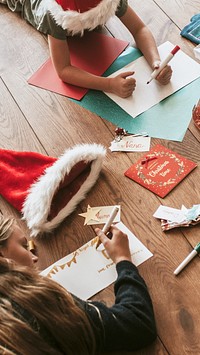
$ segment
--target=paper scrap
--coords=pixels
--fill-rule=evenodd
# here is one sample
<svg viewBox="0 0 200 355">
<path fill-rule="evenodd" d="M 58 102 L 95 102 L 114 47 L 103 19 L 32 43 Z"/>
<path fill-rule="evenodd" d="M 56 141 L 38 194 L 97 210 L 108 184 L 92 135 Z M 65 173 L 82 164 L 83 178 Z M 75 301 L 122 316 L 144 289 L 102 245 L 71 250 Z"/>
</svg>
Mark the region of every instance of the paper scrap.
<svg viewBox="0 0 200 355">
<path fill-rule="evenodd" d="M 149 151 L 150 147 L 150 142 L 151 138 L 149 137 L 140 136 L 128 135 L 130 136 L 126 136 L 122 137 L 120 141 L 117 141 L 115 140 L 111 142 L 111 146 L 109 147 L 111 151 L 119 151 L 134 152 L 138 152 Z"/>
<path fill-rule="evenodd" d="M 166 206 L 159 206 L 159 207 L 156 211 L 153 216 L 157 218 L 161 219 L 161 228 L 163 231 L 167 231 L 174 228 L 181 227 L 187 227 L 195 225 L 199 223 L 200 223 L 200 204 L 196 204 L 198 205 L 193 205 L 191 209 L 187 209 L 183 204 L 180 210 L 178 209 L 171 208 Z"/>
<path fill-rule="evenodd" d="M 186 219 L 187 221 L 194 220 L 198 218 L 200 214 L 200 204 L 196 204 L 198 205 L 193 205 L 192 208 L 188 209 L 186 215 Z"/>
<path fill-rule="evenodd" d="M 160 205 L 153 215 L 153 217 L 160 219 L 168 220 L 172 222 L 177 222 L 179 223 L 185 220 L 185 212 L 182 210 L 169 207 L 161 205 Z"/>
</svg>

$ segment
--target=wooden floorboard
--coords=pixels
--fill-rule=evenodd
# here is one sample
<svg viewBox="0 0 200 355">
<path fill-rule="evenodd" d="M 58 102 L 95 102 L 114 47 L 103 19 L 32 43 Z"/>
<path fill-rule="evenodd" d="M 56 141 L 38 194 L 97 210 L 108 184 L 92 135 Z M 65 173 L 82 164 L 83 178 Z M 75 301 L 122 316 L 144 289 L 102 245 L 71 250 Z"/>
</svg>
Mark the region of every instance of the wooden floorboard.
<svg viewBox="0 0 200 355">
<path fill-rule="evenodd" d="M 172 275 L 177 266 L 199 241 L 199 226 L 172 230 L 165 233 L 161 231 L 160 221 L 151 217 L 160 204 L 180 209 L 183 203 L 187 208 L 200 202 L 199 166 L 170 193 L 164 200 L 124 177 L 124 171 L 142 155 L 138 153 L 112 153 L 108 150 L 98 182 L 76 209 L 52 234 L 36 240 L 39 257 L 39 268 L 44 269 L 55 261 L 73 251 L 95 236 L 92 226 L 83 226 L 83 220 L 78 214 L 86 210 L 88 204 L 95 206 L 120 204 L 122 208 L 121 220 L 154 254 L 153 258 L 139 266 L 139 271 L 146 281 L 153 301 L 158 331 L 158 339 L 152 346 L 131 354 L 140 355 L 200 355 L 200 319 L 198 315 L 200 305 L 199 290 L 200 261 L 198 256 L 177 278 Z M 5 6 L 0 6 L 0 116 L 1 148 L 23 151 L 34 151 L 57 157 L 66 149 L 78 143 L 101 143 L 108 148 L 113 137 L 115 126 L 111 123 L 62 96 L 28 85 L 27 80 L 44 62 L 49 56 L 47 39 L 22 20 L 19 15 L 11 13 Z M 193 15 L 200 12 L 199 0 L 155 0 L 146 0 L 142 2 L 137 0 L 130 0 L 130 4 L 153 32 L 158 45 L 168 40 L 181 46 L 182 50 L 194 59 L 194 44 L 180 36 L 180 31 L 190 20 Z M 159 143 L 198 163 L 200 159 L 200 134 L 192 121 L 182 142 L 176 142 L 152 138 L 152 145 Z M 105 26 L 111 35 L 132 41 L 129 34 L 117 19 L 113 19 Z M 97 300 L 105 300 L 109 306 L 113 301 L 113 285 L 93 297 Z M 20 217 L 16 210 L 0 196 L 0 207 L 3 212 Z M 20 221 L 21 226 L 28 232 L 24 223 Z M 120 352 L 114 355 L 124 355 L 129 354 Z"/>
<path fill-rule="evenodd" d="M 183 27 L 189 23 L 192 16 L 199 13 L 200 9 L 200 7 L 199 0 L 168 0 L 170 1 L 162 0 L 154 0 L 155 4 L 159 6 L 162 11 L 169 17 L 181 31 Z"/>
</svg>

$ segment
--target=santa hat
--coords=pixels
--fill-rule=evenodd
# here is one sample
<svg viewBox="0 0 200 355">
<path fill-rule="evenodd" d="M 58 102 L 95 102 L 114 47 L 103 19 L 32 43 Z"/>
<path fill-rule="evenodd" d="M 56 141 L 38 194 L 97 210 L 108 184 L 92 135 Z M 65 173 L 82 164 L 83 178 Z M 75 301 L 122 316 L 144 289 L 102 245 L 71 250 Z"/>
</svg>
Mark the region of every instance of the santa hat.
<svg viewBox="0 0 200 355">
<path fill-rule="evenodd" d="M 33 152 L 19 152 L 0 149 L 0 192 L 3 197 L 19 211 L 21 212 L 31 232 L 31 236 L 36 236 L 42 232 L 49 232 L 65 219 L 69 214 L 73 212 L 78 203 L 83 200 L 86 194 L 95 183 L 99 175 L 106 150 L 102 145 L 92 144 L 81 144 L 65 151 L 58 159 Z"/>
<path fill-rule="evenodd" d="M 105 25 L 105 24 L 109 19 L 110 17 L 114 16 L 120 3 L 120 0 L 56 0 L 43 0 L 43 6 L 50 12 L 54 19 L 57 24 L 67 31 L 72 35 L 80 34 L 83 35 L 84 30 L 92 30 L 99 26 Z"/>
</svg>

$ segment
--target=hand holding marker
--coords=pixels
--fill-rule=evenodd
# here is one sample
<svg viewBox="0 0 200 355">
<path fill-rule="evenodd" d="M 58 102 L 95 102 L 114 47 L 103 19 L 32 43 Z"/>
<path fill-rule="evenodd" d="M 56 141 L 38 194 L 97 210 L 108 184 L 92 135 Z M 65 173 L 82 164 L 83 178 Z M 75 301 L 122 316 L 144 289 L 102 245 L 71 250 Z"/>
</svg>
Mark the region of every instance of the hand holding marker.
<svg viewBox="0 0 200 355">
<path fill-rule="evenodd" d="M 116 206 L 115 206 L 112 211 L 108 219 L 101 232 L 102 233 L 106 234 L 109 230 L 119 210 L 120 209 Z M 96 245 L 96 249 L 98 248 L 101 243 L 101 242 L 100 238 L 99 238 Z"/>
<path fill-rule="evenodd" d="M 162 70 L 170 61 L 180 48 L 178 45 L 174 47 L 174 48 L 168 55 L 160 64 L 159 68 L 154 70 L 150 76 L 149 80 L 147 82 L 148 85 L 152 80 L 156 78 L 157 76 Z"/>
</svg>

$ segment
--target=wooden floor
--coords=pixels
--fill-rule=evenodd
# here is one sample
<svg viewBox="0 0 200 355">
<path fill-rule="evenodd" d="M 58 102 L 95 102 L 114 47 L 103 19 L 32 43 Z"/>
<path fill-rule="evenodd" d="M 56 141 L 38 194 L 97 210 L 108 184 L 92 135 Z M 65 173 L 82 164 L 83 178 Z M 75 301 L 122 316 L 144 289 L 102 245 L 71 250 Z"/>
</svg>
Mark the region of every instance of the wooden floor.
<svg viewBox="0 0 200 355">
<path fill-rule="evenodd" d="M 51 237 L 47 236 L 36 241 L 39 255 L 39 268 L 43 269 L 55 261 L 73 251 L 95 236 L 92 226 L 83 226 L 83 220 L 77 213 L 85 212 L 87 205 L 95 206 L 121 204 L 122 209 L 121 220 L 150 250 L 155 255 L 139 267 L 139 271 L 146 281 L 154 304 L 158 333 L 158 340 L 150 347 L 134 353 L 138 355 L 172 355 L 200 355 L 200 318 L 199 314 L 200 304 L 200 261 L 198 256 L 178 277 L 173 276 L 173 272 L 177 266 L 200 240 L 199 226 L 172 230 L 167 233 L 161 232 L 160 221 L 151 217 L 160 204 L 180 209 L 182 204 L 189 208 L 194 204 L 200 203 L 200 190 L 199 167 L 193 172 L 163 200 L 122 175 L 124 171 L 142 155 L 138 153 L 112 153 L 108 150 L 100 178 L 95 186 L 73 214 L 64 221 Z M 24 151 L 34 151 L 57 157 L 67 148 L 79 143 L 101 143 L 108 148 L 114 135 L 114 125 L 59 95 L 27 85 L 27 80 L 49 56 L 46 38 L 40 34 L 1 4 L 0 9 L 0 148 Z M 184 51 L 193 58 L 193 44 L 180 36 L 180 31 L 189 21 L 194 14 L 200 12 L 200 0 L 149 0 L 141 1 L 133 0 L 129 2 L 153 32 L 158 45 L 168 40 L 181 46 Z M 200 156 L 200 135 L 192 121 L 182 143 L 152 138 L 151 146 L 160 143 L 194 161 L 199 164 Z M 113 301 L 113 285 L 94 297 L 94 299 L 103 300 L 110 306 Z M 124 31 L 116 20 L 107 24 L 114 36 L 124 39 Z M 0 196 L 0 207 L 3 212 L 19 217 L 18 213 Z M 25 225 L 21 222 L 22 227 L 26 229 Z"/>
</svg>

